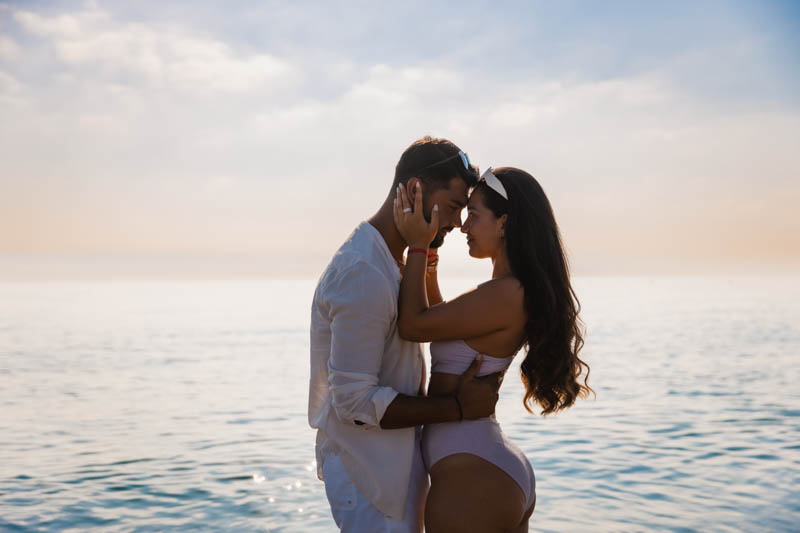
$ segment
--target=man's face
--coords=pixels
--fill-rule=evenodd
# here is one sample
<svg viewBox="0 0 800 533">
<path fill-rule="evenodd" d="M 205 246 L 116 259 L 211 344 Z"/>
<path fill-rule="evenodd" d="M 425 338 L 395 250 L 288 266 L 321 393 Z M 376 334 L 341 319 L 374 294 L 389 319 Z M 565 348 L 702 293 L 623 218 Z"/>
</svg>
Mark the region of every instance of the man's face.
<svg viewBox="0 0 800 533">
<path fill-rule="evenodd" d="M 448 187 L 431 192 L 426 194 L 423 184 L 423 213 L 426 220 L 430 222 L 433 205 L 438 204 L 439 208 L 439 230 L 431 244 L 430 248 L 437 248 L 442 245 L 445 237 L 453 228 L 461 227 L 461 213 L 468 201 L 468 187 L 462 178 L 454 177 L 448 183 Z"/>
</svg>

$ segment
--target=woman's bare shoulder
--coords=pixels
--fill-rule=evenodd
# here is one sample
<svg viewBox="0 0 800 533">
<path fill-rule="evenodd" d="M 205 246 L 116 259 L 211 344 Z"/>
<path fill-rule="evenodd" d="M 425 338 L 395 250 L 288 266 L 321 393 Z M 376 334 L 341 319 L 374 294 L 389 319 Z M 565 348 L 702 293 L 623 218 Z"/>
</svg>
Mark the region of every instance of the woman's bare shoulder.
<svg viewBox="0 0 800 533">
<path fill-rule="evenodd" d="M 509 304 L 522 303 L 524 299 L 524 288 L 519 280 L 512 276 L 505 276 L 505 277 L 489 280 L 478 285 L 475 290 L 478 293 L 484 298 Z"/>
</svg>

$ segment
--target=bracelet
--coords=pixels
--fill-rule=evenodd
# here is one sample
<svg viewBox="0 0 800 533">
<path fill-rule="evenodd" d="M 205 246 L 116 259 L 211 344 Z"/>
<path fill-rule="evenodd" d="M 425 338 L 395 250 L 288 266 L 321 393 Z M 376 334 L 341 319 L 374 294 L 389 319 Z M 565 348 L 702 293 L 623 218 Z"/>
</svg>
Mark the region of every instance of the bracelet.
<svg viewBox="0 0 800 533">
<path fill-rule="evenodd" d="M 426 271 L 429 273 L 435 272 L 437 271 L 438 261 L 438 257 L 431 260 L 429 258 L 429 261 L 426 266 Z"/>
<path fill-rule="evenodd" d="M 463 421 L 463 412 L 461 404 L 456 394 L 453 394 L 452 397 L 456 402 L 458 408 L 459 414 L 459 421 Z"/>
<path fill-rule="evenodd" d="M 408 255 L 415 253 L 429 254 L 428 253 L 428 251 L 426 249 L 418 248 L 412 248 L 408 250 Z"/>
</svg>

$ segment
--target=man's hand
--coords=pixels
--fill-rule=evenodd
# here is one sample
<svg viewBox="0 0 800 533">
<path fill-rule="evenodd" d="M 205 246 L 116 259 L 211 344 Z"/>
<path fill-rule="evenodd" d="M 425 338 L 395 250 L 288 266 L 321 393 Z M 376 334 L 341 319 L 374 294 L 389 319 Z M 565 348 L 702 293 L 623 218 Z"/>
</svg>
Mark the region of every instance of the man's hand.
<svg viewBox="0 0 800 533">
<path fill-rule="evenodd" d="M 479 354 L 473 361 L 470 366 L 460 377 L 456 395 L 462 409 L 464 419 L 476 419 L 490 416 L 494 411 L 499 396 L 498 392 L 502 379 L 502 373 L 495 373 L 480 378 L 476 377 L 482 363 L 483 356 Z"/>
<path fill-rule="evenodd" d="M 401 393 L 397 395 L 387 408 L 380 422 L 381 429 L 397 429 L 423 425 L 457 421 L 458 414 L 453 396 L 409 396 Z M 503 373 L 496 373 L 481 377 L 475 377 L 481 366 L 482 356 L 479 355 L 459 378 L 455 396 L 460 403 L 462 419 L 473 419 L 487 417 L 493 413 L 498 397 L 498 391 L 503 377 Z"/>
</svg>

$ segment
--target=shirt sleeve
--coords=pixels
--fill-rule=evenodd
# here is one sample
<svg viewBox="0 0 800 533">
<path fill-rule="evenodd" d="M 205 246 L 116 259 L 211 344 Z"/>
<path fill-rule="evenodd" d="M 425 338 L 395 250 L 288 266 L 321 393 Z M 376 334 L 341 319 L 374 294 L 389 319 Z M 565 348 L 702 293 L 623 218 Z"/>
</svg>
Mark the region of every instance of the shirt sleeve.
<svg viewBox="0 0 800 533">
<path fill-rule="evenodd" d="M 388 336 L 397 312 L 394 295 L 389 281 L 374 267 L 366 263 L 359 262 L 340 274 L 328 289 L 331 336 L 331 353 L 328 364 L 328 380 L 332 398 L 332 405 L 341 422 L 369 429 L 378 427 L 386 409 L 399 392 L 389 387 L 378 386 L 378 378 Z"/>
</svg>

